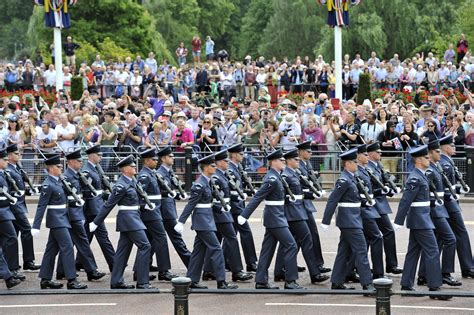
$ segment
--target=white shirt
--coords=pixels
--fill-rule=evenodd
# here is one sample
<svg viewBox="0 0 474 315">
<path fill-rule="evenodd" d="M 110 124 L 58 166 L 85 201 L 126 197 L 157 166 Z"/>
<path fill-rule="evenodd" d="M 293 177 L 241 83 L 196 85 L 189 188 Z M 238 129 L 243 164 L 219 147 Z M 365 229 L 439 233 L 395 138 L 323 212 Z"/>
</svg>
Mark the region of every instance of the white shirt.
<svg viewBox="0 0 474 315">
<path fill-rule="evenodd" d="M 376 142 L 380 133 L 383 131 L 383 127 L 379 124 L 375 123 L 374 125 L 370 125 L 366 122 L 361 125 L 360 132 L 361 137 L 368 143 L 372 142 Z"/>
<path fill-rule="evenodd" d="M 44 134 L 43 130 L 41 129 L 37 134 L 38 144 L 40 140 L 46 140 L 47 143 L 49 143 L 53 140 L 57 140 L 57 134 L 55 130 L 51 128 L 50 127 L 48 134 Z M 41 148 L 41 151 L 48 152 L 54 152 L 56 148 L 52 147 L 54 148 Z"/>
<path fill-rule="evenodd" d="M 46 70 L 44 73 L 45 82 L 45 86 L 55 86 L 56 80 L 56 72 L 55 70 L 49 71 L 51 70 Z"/>
<path fill-rule="evenodd" d="M 280 139 L 280 144 L 282 144 L 285 150 L 288 150 L 294 148 L 298 143 L 294 141 L 293 137 L 299 138 L 301 135 L 301 127 L 299 123 L 296 123 L 289 125 L 284 121 L 280 123 L 279 127 L 279 131 L 282 132 L 286 130 L 287 132 L 287 136 L 282 136 Z"/>
<path fill-rule="evenodd" d="M 60 124 L 56 126 L 55 131 L 56 132 L 58 137 L 61 135 L 65 136 L 69 136 L 75 134 L 76 128 L 73 124 L 69 123 L 68 124 L 65 128 L 62 124 Z M 67 152 L 71 152 L 71 148 L 75 147 L 74 146 L 74 140 L 60 140 L 62 141 L 58 141 L 58 145 L 62 148 L 63 151 Z"/>
</svg>

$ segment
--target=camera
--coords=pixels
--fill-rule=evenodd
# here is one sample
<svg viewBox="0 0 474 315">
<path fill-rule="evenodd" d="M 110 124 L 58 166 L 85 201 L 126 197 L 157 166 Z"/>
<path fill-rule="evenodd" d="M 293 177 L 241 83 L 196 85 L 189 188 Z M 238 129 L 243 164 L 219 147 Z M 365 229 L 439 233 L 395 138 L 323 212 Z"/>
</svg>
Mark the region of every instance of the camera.
<svg viewBox="0 0 474 315">
<path fill-rule="evenodd" d="M 176 137 L 181 137 L 182 136 L 182 132 L 181 131 L 176 133 Z"/>
<path fill-rule="evenodd" d="M 282 136 L 286 136 L 284 137 L 288 136 L 288 133 L 292 131 L 292 127 L 288 128 L 285 128 L 287 129 L 283 130 L 282 134 L 284 135 Z"/>
</svg>

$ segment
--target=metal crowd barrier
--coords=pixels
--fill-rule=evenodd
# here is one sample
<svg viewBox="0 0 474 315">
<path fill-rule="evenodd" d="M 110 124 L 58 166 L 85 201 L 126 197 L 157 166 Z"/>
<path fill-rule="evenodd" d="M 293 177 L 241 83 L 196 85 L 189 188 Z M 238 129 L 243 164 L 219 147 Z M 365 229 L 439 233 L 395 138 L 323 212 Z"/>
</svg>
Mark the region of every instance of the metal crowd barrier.
<svg viewBox="0 0 474 315">
<path fill-rule="evenodd" d="M 327 144 L 313 146 L 313 154 L 310 160 L 313 168 L 321 173 L 320 179 L 324 189 L 331 189 L 338 178 L 342 169 L 340 160 L 338 156 L 342 151 L 336 150 L 327 150 Z M 211 152 L 188 147 L 182 152 L 176 152 L 179 146 L 172 146 L 175 157 L 174 171 L 185 183 L 186 190 L 190 189 L 193 183 L 199 174 L 197 163 L 198 158 Z M 114 181 L 119 178 L 120 172 L 116 165 L 118 161 L 128 155 L 139 156 L 139 152 L 148 147 L 140 146 L 136 148 L 128 145 L 117 146 L 102 146 L 103 156 L 101 165 L 107 175 Z M 257 186 L 260 185 L 266 173 L 267 165 L 266 154 L 260 145 L 244 145 L 245 151 L 243 166 L 252 180 Z M 23 167 L 31 177 L 35 185 L 41 185 L 46 175 L 44 161 L 40 154 L 33 152 L 24 152 L 22 161 Z M 408 164 L 409 156 L 407 151 L 385 151 L 382 155 L 382 161 L 386 159 L 396 159 L 397 163 L 396 171 L 390 173 L 395 176 L 395 181 L 397 185 L 402 186 L 408 174 Z M 453 159 L 456 165 L 463 176 L 464 180 L 469 181 L 472 176 L 468 176 L 468 167 L 472 160 L 467 157 L 469 151 L 469 147 L 456 149 L 460 152 Z M 212 150 L 218 151 L 223 146 L 217 145 L 210 145 Z M 397 153 L 396 157 L 384 157 L 384 153 Z M 142 166 L 142 160 L 137 158 L 137 165 L 138 171 Z M 470 173 L 474 175 L 474 167 Z M 470 186 L 474 188 L 474 181 Z M 66 166 L 66 160 L 63 165 Z"/>
<path fill-rule="evenodd" d="M 186 277 L 179 277 L 172 280 L 173 289 L 128 290 L 106 289 L 68 290 L 0 290 L 0 296 L 25 296 L 48 295 L 126 295 L 130 294 L 134 295 L 139 294 L 173 294 L 174 298 L 174 315 L 187 315 L 190 313 L 189 302 L 190 296 L 197 294 L 207 294 L 230 295 L 242 294 L 245 295 L 354 295 L 363 296 L 375 297 L 376 315 L 391 315 L 391 296 L 396 295 L 417 297 L 424 296 L 432 297 L 446 295 L 463 298 L 474 298 L 474 292 L 466 291 L 453 291 L 449 290 L 439 291 L 410 291 L 392 290 L 393 282 L 391 279 L 375 279 L 373 282 L 376 291 L 371 293 L 363 290 L 343 290 L 321 289 L 293 290 L 282 290 L 274 289 L 268 290 L 246 289 L 234 289 L 230 290 L 210 289 L 190 289 L 191 279 Z"/>
</svg>

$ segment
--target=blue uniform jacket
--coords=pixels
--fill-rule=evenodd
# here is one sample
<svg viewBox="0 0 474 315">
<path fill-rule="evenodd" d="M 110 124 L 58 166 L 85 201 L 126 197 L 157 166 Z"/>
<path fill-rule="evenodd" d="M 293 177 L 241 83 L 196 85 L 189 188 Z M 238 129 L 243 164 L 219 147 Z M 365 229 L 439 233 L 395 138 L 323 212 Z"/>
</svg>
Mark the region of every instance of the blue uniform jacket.
<svg viewBox="0 0 474 315">
<path fill-rule="evenodd" d="M 7 168 L 5 171 L 8 172 L 13 179 L 16 183 L 17 186 L 22 193 L 22 197 L 15 196 L 17 199 L 17 203 L 14 205 L 10 205 L 10 207 L 11 211 L 15 214 L 28 213 L 28 212 L 25 201 L 25 184 L 20 172 L 14 164 L 8 163 Z M 13 193 L 12 186 L 9 182 L 8 184 L 9 188 L 9 191 Z"/>
<path fill-rule="evenodd" d="M 313 203 L 314 198 L 313 194 L 305 183 L 301 181 L 301 186 L 303 193 L 304 198 L 303 199 L 303 205 L 306 211 L 310 213 L 314 213 L 317 211 Z M 309 161 L 307 162 L 302 161 L 304 160 L 300 160 L 300 166 L 299 170 L 301 171 L 302 175 L 307 177 L 309 181 L 309 170 L 311 166 L 309 165 Z"/>
<path fill-rule="evenodd" d="M 303 193 L 299 177 L 293 169 L 286 167 L 283 172 L 282 176 L 287 182 L 290 189 L 296 198 L 296 202 L 290 202 L 288 196 L 286 196 L 284 210 L 287 221 L 297 221 L 308 220 L 308 216 L 306 211 L 303 205 Z"/>
<path fill-rule="evenodd" d="M 95 166 L 87 160 L 82 170 L 85 174 L 87 178 L 91 178 L 91 184 L 100 194 L 96 197 L 93 196 L 90 191 L 87 187 L 83 187 L 83 194 L 85 202 L 84 211 L 85 215 L 90 216 L 96 216 L 103 207 L 104 205 L 102 181 L 99 175 Z"/>
<path fill-rule="evenodd" d="M 83 206 L 77 206 L 77 205 L 72 196 L 68 196 L 69 218 L 71 222 L 85 220 Z M 76 188 L 76 194 L 82 198 L 82 192 L 81 185 L 79 177 L 79 174 L 70 168 L 68 168 L 64 173 L 65 177 L 70 184 L 72 188 Z"/>
<path fill-rule="evenodd" d="M 392 213 L 392 211 L 389 205 L 389 203 L 387 199 L 387 196 L 383 193 L 381 188 L 375 188 L 377 189 L 373 189 L 374 197 L 376 201 L 375 207 L 379 214 L 388 214 Z M 373 172 L 375 176 L 379 179 L 380 182 L 384 183 L 380 166 L 377 162 L 369 161 L 368 166 Z M 374 187 L 374 182 L 372 182 L 372 187 Z"/>
<path fill-rule="evenodd" d="M 455 166 L 453 160 L 449 156 L 442 154 L 440 162 L 439 162 L 443 169 L 451 184 L 453 189 L 456 191 L 456 183 L 457 183 L 455 175 Z M 444 194 L 445 206 L 450 213 L 457 213 L 462 211 L 459 205 L 457 200 L 453 197 L 448 188 L 449 187 L 445 187 Z"/>
<path fill-rule="evenodd" d="M 237 191 L 230 191 L 231 197 L 231 203 L 230 201 L 231 209 L 231 213 L 235 215 L 240 215 L 244 209 L 245 207 L 245 201 L 241 200 L 239 200 Z M 239 186 L 242 191 L 244 191 L 244 189 L 241 175 L 238 169 L 238 166 L 231 161 L 230 160 L 228 170 L 233 174 L 236 179 L 236 182 Z"/>
<path fill-rule="evenodd" d="M 188 218 L 192 213 L 192 229 L 198 231 L 217 231 L 214 219 L 212 206 L 213 198 L 211 188 L 208 180 L 202 174 L 193 185 L 191 189 L 191 193 L 190 198 L 181 215 L 178 221 L 184 224 Z"/>
<path fill-rule="evenodd" d="M 363 204 L 361 208 L 361 215 L 363 219 L 373 219 L 380 218 L 380 215 L 376 209 L 375 206 L 368 206 L 364 201 Z M 359 175 L 363 180 L 368 188 L 368 193 L 371 198 L 374 198 L 374 195 L 370 177 L 365 167 L 358 165 L 358 173 Z M 361 198 L 365 199 L 365 195 L 361 193 Z"/>
<path fill-rule="evenodd" d="M 69 217 L 68 204 L 68 199 L 63 187 L 62 183 L 58 180 L 51 176 L 47 176 L 42 186 L 34 221 L 32 227 L 34 229 L 40 229 L 42 220 L 45 212 L 47 211 L 46 216 L 46 228 L 71 228 Z"/>
<path fill-rule="evenodd" d="M 177 219 L 176 203 L 174 198 L 169 197 L 164 187 L 160 187 L 161 192 L 162 196 L 161 205 L 161 213 L 163 220 L 173 220 Z M 172 189 L 176 190 L 176 187 L 172 183 L 170 173 L 163 165 L 159 167 L 158 171 L 166 182 Z"/>
<path fill-rule="evenodd" d="M 335 188 L 328 198 L 328 199 L 321 224 L 330 225 L 332 217 L 337 209 L 338 209 L 336 216 L 336 225 L 340 228 L 349 228 L 362 229 L 361 205 L 362 199 L 357 188 L 355 179 L 353 174 L 345 170 L 341 174 L 340 178 L 336 181 Z"/>
<path fill-rule="evenodd" d="M 11 221 L 15 220 L 15 217 L 12 212 L 10 208 L 10 203 L 7 198 L 3 195 L 0 195 L 0 221 Z M 0 187 L 2 187 L 8 191 L 8 188 L 3 172 L 0 172 Z"/>
<path fill-rule="evenodd" d="M 430 163 L 430 167 L 427 169 L 426 174 L 427 178 L 433 182 L 436 188 L 437 193 L 443 200 L 444 191 L 444 187 L 441 175 L 439 171 L 434 163 Z M 435 199 L 434 194 L 430 192 L 430 198 L 431 216 L 438 218 L 449 218 L 448 212 L 444 206 L 437 206 L 435 203 Z"/>
<path fill-rule="evenodd" d="M 263 180 L 263 182 L 260 188 L 241 214 L 245 218 L 249 218 L 250 216 L 261 202 L 261 201 L 265 199 L 265 204 L 263 218 L 263 225 L 267 228 L 275 228 L 288 227 L 288 224 L 284 209 L 285 193 L 280 174 L 274 169 L 270 168 Z"/>
<path fill-rule="evenodd" d="M 406 182 L 402 198 L 401 198 L 395 219 L 395 224 L 403 225 L 406 217 L 407 224 L 405 225 L 410 229 L 434 229 L 434 225 L 430 216 L 430 196 L 428 180 L 424 173 L 419 169 L 415 168 L 410 174 Z"/>
<path fill-rule="evenodd" d="M 218 185 L 220 189 L 219 189 L 223 194 L 223 198 L 227 205 L 230 201 L 230 189 L 227 178 L 222 170 L 217 169 L 215 174 L 212 177 L 216 185 Z M 213 203 L 213 211 L 215 223 L 232 223 L 234 222 L 231 211 L 222 211 L 222 207 L 220 201 L 214 198 Z"/>
<path fill-rule="evenodd" d="M 145 204 L 142 199 L 141 206 L 141 215 L 142 221 L 151 221 L 162 220 L 161 211 L 160 213 L 161 203 L 161 198 L 162 198 L 159 186 L 156 178 L 155 171 L 147 167 L 143 167 L 138 175 L 138 182 L 142 185 L 143 189 L 147 194 L 151 202 L 155 204 L 156 208 L 152 211 L 146 210 L 144 208 Z"/>
<path fill-rule="evenodd" d="M 122 174 L 114 186 L 112 192 L 104 206 L 94 220 L 95 225 L 101 224 L 115 206 L 118 205 L 118 212 L 116 222 L 116 231 L 122 232 L 142 230 L 146 230 L 146 228 L 140 217 L 140 201 L 136 189 L 132 180 L 123 175 Z"/>
</svg>

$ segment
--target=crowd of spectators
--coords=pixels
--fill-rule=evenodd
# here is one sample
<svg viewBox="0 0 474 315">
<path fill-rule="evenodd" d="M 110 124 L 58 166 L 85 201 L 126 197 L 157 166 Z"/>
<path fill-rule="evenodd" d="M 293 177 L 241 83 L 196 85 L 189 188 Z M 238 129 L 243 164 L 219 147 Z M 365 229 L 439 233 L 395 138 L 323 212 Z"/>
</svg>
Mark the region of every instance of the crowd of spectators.
<svg viewBox="0 0 474 315">
<path fill-rule="evenodd" d="M 401 59 L 396 53 L 392 58 L 380 59 L 374 51 L 366 61 L 357 53 L 352 60 L 348 54 L 343 57 L 343 100 L 334 100 L 334 62 L 326 62 L 322 55 L 313 60 L 308 57 L 281 60 L 246 57 L 242 62 L 230 61 L 226 51 L 214 52 L 214 42 L 208 36 L 204 44 L 196 36 L 190 46 L 193 60 L 188 60 L 188 50 L 183 42 L 176 50 L 178 67 L 165 61 L 157 61 L 151 51 L 145 60 L 140 57 L 103 61 L 99 54 L 91 64 L 83 62 L 76 68 L 75 49 L 79 48 L 71 38 L 67 38 L 68 51 L 63 68 L 64 91 L 57 91 L 57 102 L 48 104 L 34 91 L 55 90 L 56 71 L 53 64 L 27 59 L 11 63 L 0 64 L 0 90 L 12 92 L 13 97 L 2 97 L 0 104 L 0 145 L 18 143 L 25 153 L 32 155 L 38 149 L 47 152 L 56 150 L 59 145 L 65 152 L 77 145 L 101 143 L 109 156 L 113 147 L 128 146 L 135 148 L 172 145 L 178 154 L 189 146 L 197 152 L 215 150 L 240 142 L 246 143 L 249 168 L 258 169 L 262 164 L 257 157 L 262 150 L 278 146 L 288 149 L 305 140 L 311 140 L 322 162 L 320 167 L 327 170 L 336 168 L 336 152 L 358 143 L 380 141 L 383 149 L 383 162 L 386 168 L 393 172 L 400 170 L 400 158 L 408 148 L 452 133 L 458 146 L 474 145 L 474 105 L 473 94 L 474 58 L 468 50 L 468 44 L 463 35 L 462 57 L 450 47 L 443 56 L 417 54 L 411 58 Z M 367 99 L 361 105 L 355 102 L 361 73 L 370 73 L 373 91 L 385 89 L 384 96 L 373 100 Z M 83 93 L 79 100 L 70 99 L 71 78 L 76 75 L 83 78 Z M 413 102 L 402 101 L 395 93 L 401 90 L 416 94 Z M 205 47 L 205 57 L 201 59 L 201 46 Z M 20 96 L 14 93 L 20 90 L 27 90 Z M 408 159 L 408 170 L 413 166 Z M 26 103 L 33 105 L 26 107 L 20 105 Z"/>
</svg>

